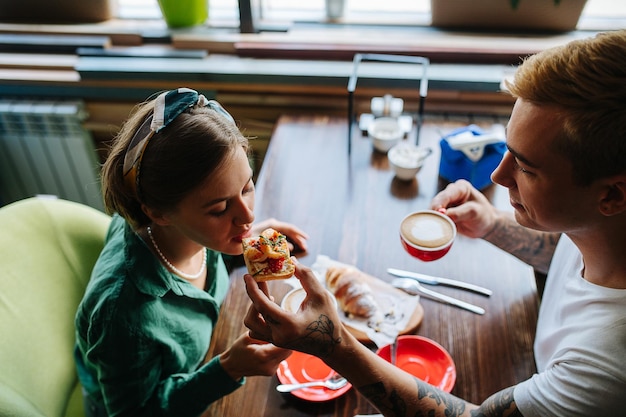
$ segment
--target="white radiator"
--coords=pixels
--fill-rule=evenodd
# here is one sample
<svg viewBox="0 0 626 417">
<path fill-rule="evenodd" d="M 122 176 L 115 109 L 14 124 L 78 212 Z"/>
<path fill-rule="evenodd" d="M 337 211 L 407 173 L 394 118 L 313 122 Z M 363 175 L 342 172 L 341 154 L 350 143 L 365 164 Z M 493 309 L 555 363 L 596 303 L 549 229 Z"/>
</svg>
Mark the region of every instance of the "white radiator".
<svg viewBox="0 0 626 417">
<path fill-rule="evenodd" d="M 82 123 L 86 117 L 83 103 L 79 101 L 26 101 L 1 99 L 0 104 L 0 203 L 6 204 L 22 199 L 41 194 L 48 194 L 103 210 L 99 174 L 99 161 L 91 134 L 83 128 Z"/>
</svg>

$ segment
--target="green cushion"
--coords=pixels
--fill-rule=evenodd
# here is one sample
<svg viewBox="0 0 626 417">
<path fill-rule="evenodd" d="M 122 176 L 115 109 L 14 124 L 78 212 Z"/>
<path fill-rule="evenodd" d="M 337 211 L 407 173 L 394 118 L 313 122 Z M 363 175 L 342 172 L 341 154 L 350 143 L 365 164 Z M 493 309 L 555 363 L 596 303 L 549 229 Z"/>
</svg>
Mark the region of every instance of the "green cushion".
<svg viewBox="0 0 626 417">
<path fill-rule="evenodd" d="M 10 386 L 0 382 L 0 416 L 14 416 L 47 417 L 37 409 L 35 405 L 30 402 L 28 398 L 12 390 Z"/>
<path fill-rule="evenodd" d="M 93 266 L 103 246 L 105 234 L 110 220 L 109 216 L 93 208 L 73 202 L 44 198 L 30 198 L 0 208 L 0 335 L 0 415 L 22 416 L 43 415 L 47 417 L 64 417 L 69 400 L 77 385 L 76 371 L 73 356 L 74 340 L 74 316 L 87 284 Z M 21 413 L 13 409 L 7 414 L 4 407 L 17 407 L 25 410 Z"/>
</svg>

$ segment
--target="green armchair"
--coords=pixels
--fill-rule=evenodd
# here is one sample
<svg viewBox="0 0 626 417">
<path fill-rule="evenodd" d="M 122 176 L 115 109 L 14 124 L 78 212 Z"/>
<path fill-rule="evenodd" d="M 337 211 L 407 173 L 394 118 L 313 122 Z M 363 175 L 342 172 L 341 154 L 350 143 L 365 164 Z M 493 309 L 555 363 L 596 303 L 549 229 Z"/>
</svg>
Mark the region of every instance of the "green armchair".
<svg viewBox="0 0 626 417">
<path fill-rule="evenodd" d="M 94 264 L 102 248 L 110 219 L 107 215 L 93 208 L 81 204 L 58 199 L 36 197 L 19 201 L 0 208 L 0 416 L 25 417 L 73 417 L 84 416 L 81 393 L 73 357 L 75 337 L 74 316 L 87 284 Z"/>
</svg>

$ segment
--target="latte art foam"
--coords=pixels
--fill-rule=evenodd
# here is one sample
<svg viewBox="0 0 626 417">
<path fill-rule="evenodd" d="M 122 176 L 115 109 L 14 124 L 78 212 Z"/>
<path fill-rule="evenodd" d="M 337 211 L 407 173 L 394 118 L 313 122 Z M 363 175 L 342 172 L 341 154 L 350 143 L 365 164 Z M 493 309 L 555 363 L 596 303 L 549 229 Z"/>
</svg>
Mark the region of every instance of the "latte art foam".
<svg viewBox="0 0 626 417">
<path fill-rule="evenodd" d="M 293 290 L 286 294 L 281 304 L 283 309 L 293 313 L 297 312 L 302 302 L 306 296 L 306 292 L 301 289 L 296 289 L 298 290 Z"/>
<path fill-rule="evenodd" d="M 427 248 L 437 248 L 445 245 L 453 238 L 454 232 L 449 222 L 443 217 L 433 213 L 424 212 L 418 213 L 405 219 L 401 226 L 401 232 L 405 238 L 414 245 Z"/>
<path fill-rule="evenodd" d="M 285 295 L 281 303 L 281 307 L 285 310 L 294 313 L 298 311 L 307 294 L 303 288 L 298 288 L 290 291 Z M 330 294 L 333 300 L 336 308 L 337 306 L 337 301 L 334 295 Z"/>
</svg>

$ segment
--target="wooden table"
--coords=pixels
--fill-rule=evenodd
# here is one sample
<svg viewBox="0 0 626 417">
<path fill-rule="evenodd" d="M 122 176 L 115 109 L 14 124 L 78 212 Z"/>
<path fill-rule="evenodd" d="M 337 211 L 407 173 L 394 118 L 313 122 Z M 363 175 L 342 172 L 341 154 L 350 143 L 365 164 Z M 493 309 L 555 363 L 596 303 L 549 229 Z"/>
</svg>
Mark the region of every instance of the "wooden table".
<svg viewBox="0 0 626 417">
<path fill-rule="evenodd" d="M 347 145 L 347 121 L 341 118 L 283 116 L 277 125 L 257 183 L 256 219 L 273 217 L 296 224 L 310 234 L 309 253 L 299 256 L 301 262 L 310 266 L 320 254 L 354 265 L 363 271 L 386 281 L 393 279 L 385 270 L 392 267 L 462 280 L 490 288 L 495 292 L 491 298 L 447 287 L 434 287 L 436 291 L 485 307 L 487 313 L 482 316 L 428 299 L 420 299 L 426 315 L 416 333 L 434 340 L 448 350 L 457 365 L 457 381 L 452 393 L 473 402 L 481 402 L 491 394 L 528 378 L 536 371 L 532 351 L 538 307 L 538 298 L 532 268 L 484 241 L 460 236 L 444 259 L 427 263 L 419 261 L 405 253 L 399 241 L 398 232 L 401 219 L 411 211 L 428 207 L 431 199 L 442 185 L 438 177 L 440 131 L 450 131 L 454 126 L 426 122 L 421 130 L 420 143 L 434 149 L 415 181 L 405 182 L 395 179 L 386 156 L 372 151 L 371 142 L 354 128 L 350 158 Z M 275 416 L 350 416 L 375 413 L 375 409 L 353 389 L 340 398 L 324 403 L 306 402 L 291 395 L 276 392 L 277 377 L 250 377 L 243 387 L 212 405 L 204 416 L 236 417 Z M 215 355 L 224 350 L 245 328 L 241 322 L 249 304 L 242 280 L 244 268 L 236 268 L 231 275 L 231 285 L 215 330 L 211 349 Z M 493 186 L 489 194 L 496 205 L 508 207 L 507 191 Z M 271 289 L 278 302 L 289 288 L 284 283 L 274 282 Z"/>
</svg>

